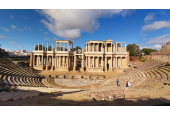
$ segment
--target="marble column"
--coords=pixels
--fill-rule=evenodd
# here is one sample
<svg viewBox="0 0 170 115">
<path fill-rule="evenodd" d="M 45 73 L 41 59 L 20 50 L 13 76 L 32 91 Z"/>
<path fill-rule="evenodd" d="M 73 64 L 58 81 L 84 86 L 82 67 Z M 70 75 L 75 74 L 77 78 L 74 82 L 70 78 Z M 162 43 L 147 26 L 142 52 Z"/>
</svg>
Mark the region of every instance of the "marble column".
<svg viewBox="0 0 170 115">
<path fill-rule="evenodd" d="M 86 53 L 87 51 L 87 43 L 86 45 Z"/>
<path fill-rule="evenodd" d="M 35 64 L 35 55 L 33 55 L 33 67 Z"/>
<path fill-rule="evenodd" d="M 69 67 L 71 64 L 70 59 L 70 55 L 69 58 Z"/>
<path fill-rule="evenodd" d="M 69 63 L 69 56 L 67 56 L 67 68 L 69 65 L 68 66 Z"/>
<path fill-rule="evenodd" d="M 101 57 L 101 65 L 103 69 L 103 57 Z"/>
<path fill-rule="evenodd" d="M 74 68 L 76 65 L 76 56 L 74 56 Z"/>
<path fill-rule="evenodd" d="M 55 50 L 54 49 L 54 42 L 52 42 L 52 47 L 51 51 Z"/>
<path fill-rule="evenodd" d="M 39 55 L 37 55 L 37 66 L 39 66 Z"/>
<path fill-rule="evenodd" d="M 115 64 L 116 63 L 115 60 L 115 56 L 114 59 L 114 67 L 116 67 Z"/>
<path fill-rule="evenodd" d="M 107 68 L 107 57 L 105 57 L 105 68 Z"/>
<path fill-rule="evenodd" d="M 63 51 L 65 51 L 65 43 L 64 41 L 64 46 Z"/>
<path fill-rule="evenodd" d="M 117 41 L 116 43 L 116 53 L 117 51 Z"/>
<path fill-rule="evenodd" d="M 42 51 L 44 51 L 43 46 L 44 48 L 43 42 L 42 44 Z"/>
<path fill-rule="evenodd" d="M 122 67 L 122 56 L 121 58 L 121 69 Z"/>
<path fill-rule="evenodd" d="M 103 42 L 102 45 L 101 51 L 103 52 Z"/>
<path fill-rule="evenodd" d="M 125 44 L 125 53 L 126 51 L 126 42 Z"/>
<path fill-rule="evenodd" d="M 88 56 L 88 65 L 90 68 L 90 56 Z"/>
<path fill-rule="evenodd" d="M 99 42 L 98 44 L 98 53 L 99 51 Z"/>
<path fill-rule="evenodd" d="M 68 47 L 67 51 L 69 51 L 69 41 L 68 43 Z"/>
<path fill-rule="evenodd" d="M 87 55 L 86 57 L 86 68 L 87 66 Z"/>
<path fill-rule="evenodd" d="M 122 51 L 122 42 L 121 44 L 121 53 Z"/>
<path fill-rule="evenodd" d="M 115 45 L 114 43 L 114 52 L 116 52 Z"/>
<path fill-rule="evenodd" d="M 56 60 L 57 57 L 55 55 L 55 68 L 56 66 L 57 58 Z"/>
<path fill-rule="evenodd" d="M 99 66 L 98 67 L 99 64 L 99 57 L 97 57 L 97 69 Z"/>
<path fill-rule="evenodd" d="M 94 67 L 94 59 L 95 57 L 93 55 L 93 69 Z"/>
<path fill-rule="evenodd" d="M 60 43 L 60 52 L 61 50 L 61 41 Z"/>
<path fill-rule="evenodd" d="M 54 65 L 53 63 L 54 59 L 53 61 L 53 56 L 51 56 L 52 60 L 52 67 Z"/>
<path fill-rule="evenodd" d="M 56 44 L 56 52 L 57 50 L 57 49 L 58 45 L 57 47 L 58 41 Z"/>
<path fill-rule="evenodd" d="M 34 51 L 35 49 L 35 43 L 34 45 Z"/>
<path fill-rule="evenodd" d="M 46 43 L 45 45 L 45 52 L 46 50 Z"/>
<path fill-rule="evenodd" d="M 97 51 L 96 50 L 95 43 L 93 43 L 93 52 Z"/>
<path fill-rule="evenodd" d="M 48 70 L 48 56 L 45 58 L 47 58 L 46 61 L 46 67 L 47 65 L 46 70 Z"/>
<path fill-rule="evenodd" d="M 111 45 L 111 52 L 113 52 L 112 42 Z"/>
<path fill-rule="evenodd" d="M 73 42 L 72 44 L 72 52 L 73 50 Z"/>
<path fill-rule="evenodd" d="M 111 55 L 111 72 L 113 67 L 112 60 L 113 62 L 113 57 Z"/>
<path fill-rule="evenodd" d="M 48 41 L 47 43 L 47 52 L 48 50 Z"/>
<path fill-rule="evenodd" d="M 106 42 L 106 52 L 108 52 L 108 45 L 107 47 L 108 44 Z"/>
<path fill-rule="evenodd" d="M 127 68 L 127 63 L 126 65 L 127 61 L 127 57 L 125 57 L 125 68 Z"/>
<path fill-rule="evenodd" d="M 117 67 L 117 56 L 116 58 L 116 69 Z"/>
<path fill-rule="evenodd" d="M 61 56 L 59 56 L 59 64 L 58 62 L 60 68 L 61 64 Z"/>
<path fill-rule="evenodd" d="M 42 67 L 44 65 L 43 60 L 43 54 L 42 57 Z"/>
<path fill-rule="evenodd" d="M 63 56 L 63 68 L 65 65 L 65 56 Z"/>
<path fill-rule="evenodd" d="M 82 56 L 82 67 L 84 67 L 84 56 Z"/>
</svg>

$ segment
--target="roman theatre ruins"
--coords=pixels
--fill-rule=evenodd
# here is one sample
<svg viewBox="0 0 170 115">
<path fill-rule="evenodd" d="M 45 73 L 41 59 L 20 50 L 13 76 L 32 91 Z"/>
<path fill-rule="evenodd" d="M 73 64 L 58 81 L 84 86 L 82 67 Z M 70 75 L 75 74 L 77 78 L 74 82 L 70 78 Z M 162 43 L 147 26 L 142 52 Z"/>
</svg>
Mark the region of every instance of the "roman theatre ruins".
<svg viewBox="0 0 170 115">
<path fill-rule="evenodd" d="M 52 43 L 52 50 L 48 50 L 49 44 L 47 41 L 47 48 L 45 43 L 45 48 L 42 48 L 42 50 L 39 49 L 40 44 L 38 42 L 38 50 L 35 50 L 35 43 L 34 45 L 34 49 L 32 55 L 31 53 L 30 62 L 30 67 L 31 65 L 34 69 L 41 70 L 62 71 L 76 71 L 80 68 L 80 71 L 92 72 L 106 72 L 123 71 L 128 66 L 129 54 L 126 49 L 126 42 L 116 42 L 112 45 L 113 40 L 109 39 L 105 40 L 107 41 L 99 40 L 91 40 L 87 41 L 85 47 L 82 51 L 83 52 L 73 51 L 73 42 L 72 42 L 68 40 L 56 40 L 56 46 L 54 49 L 54 43 Z M 66 51 L 63 49 L 67 48 L 68 50 Z M 41 45 L 44 47 L 44 44 Z"/>
</svg>

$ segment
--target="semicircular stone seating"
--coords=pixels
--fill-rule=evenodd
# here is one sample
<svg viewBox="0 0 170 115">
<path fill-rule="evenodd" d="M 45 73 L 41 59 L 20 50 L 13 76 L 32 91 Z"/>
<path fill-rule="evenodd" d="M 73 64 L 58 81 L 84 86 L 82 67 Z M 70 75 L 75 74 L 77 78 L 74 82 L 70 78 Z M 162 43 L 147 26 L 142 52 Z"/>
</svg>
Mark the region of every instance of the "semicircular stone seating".
<svg viewBox="0 0 170 115">
<path fill-rule="evenodd" d="M 0 83 L 4 85 L 15 86 L 25 86 L 29 87 L 27 86 L 34 87 L 46 87 L 42 82 L 43 77 L 37 74 L 32 72 L 28 69 L 26 69 L 23 67 L 17 65 L 10 61 L 9 59 L 5 58 L 0 58 Z"/>
<path fill-rule="evenodd" d="M 163 66 L 166 64 L 160 61 L 150 60 L 151 61 L 143 62 L 145 63 L 135 65 L 135 68 L 133 69 L 127 69 L 124 73 L 112 78 L 108 79 L 105 83 L 100 86 L 101 88 L 105 86 L 106 87 L 111 88 L 116 87 L 116 80 L 119 79 L 120 87 L 121 88 L 125 88 L 126 86 L 127 81 L 129 81 L 133 87 L 128 87 L 131 88 L 132 88 L 137 85 L 142 83 L 141 87 L 147 86 L 148 84 L 152 82 L 159 81 L 169 80 L 170 72 L 170 66 Z M 134 87 L 138 89 L 139 89 L 139 85 L 138 87 Z"/>
</svg>

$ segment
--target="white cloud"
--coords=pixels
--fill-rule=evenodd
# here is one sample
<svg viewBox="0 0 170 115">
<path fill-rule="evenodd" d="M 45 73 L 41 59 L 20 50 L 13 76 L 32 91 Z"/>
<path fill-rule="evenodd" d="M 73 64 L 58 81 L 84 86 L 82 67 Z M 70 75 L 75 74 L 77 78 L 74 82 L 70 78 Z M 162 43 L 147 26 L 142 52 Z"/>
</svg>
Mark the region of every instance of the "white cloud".
<svg viewBox="0 0 170 115">
<path fill-rule="evenodd" d="M 2 29 L 8 32 L 10 31 L 6 28 L 2 27 L 0 27 Z"/>
<path fill-rule="evenodd" d="M 22 48 L 22 46 L 18 46 L 17 48 Z"/>
<path fill-rule="evenodd" d="M 157 30 L 165 27 L 170 27 L 170 21 L 156 21 L 151 24 L 145 25 L 142 27 L 141 33 L 145 31 Z"/>
<path fill-rule="evenodd" d="M 18 29 L 18 31 L 23 31 L 20 29 Z"/>
<path fill-rule="evenodd" d="M 49 34 L 46 32 L 44 32 L 44 34 Z"/>
<path fill-rule="evenodd" d="M 0 38 L 8 38 L 6 36 L 0 35 Z"/>
<path fill-rule="evenodd" d="M 56 39 L 58 38 L 54 37 L 53 36 L 54 40 L 58 40 Z"/>
<path fill-rule="evenodd" d="M 14 16 L 12 15 L 10 15 L 10 18 L 14 19 Z"/>
<path fill-rule="evenodd" d="M 39 29 L 40 31 L 44 31 L 40 28 Z"/>
<path fill-rule="evenodd" d="M 170 42 L 170 35 L 168 34 L 167 34 L 160 36 L 156 37 L 153 39 L 152 39 L 145 44 L 158 44 L 163 45 L 167 43 L 169 40 Z"/>
<path fill-rule="evenodd" d="M 11 28 L 16 28 L 16 26 L 11 24 Z"/>
<path fill-rule="evenodd" d="M 148 39 L 146 38 L 145 38 L 141 41 L 146 41 Z"/>
<path fill-rule="evenodd" d="M 162 45 L 158 44 L 157 44 L 153 46 L 148 46 L 140 47 L 140 50 L 144 49 L 142 48 L 147 48 L 159 50 L 161 49 Z"/>
<path fill-rule="evenodd" d="M 8 43 L 12 44 L 16 44 L 16 42 L 14 42 L 8 41 Z"/>
<path fill-rule="evenodd" d="M 48 38 L 44 37 L 45 40 L 50 40 Z"/>
<path fill-rule="evenodd" d="M 158 44 L 157 43 L 154 47 L 154 49 L 160 50 L 162 47 L 162 45 Z"/>
<path fill-rule="evenodd" d="M 27 27 L 23 28 L 26 30 L 30 30 L 28 31 L 32 32 L 31 28 Z"/>
<path fill-rule="evenodd" d="M 98 21 L 99 18 L 105 17 L 110 17 L 114 15 L 120 15 L 124 16 L 130 14 L 131 11 L 127 10 L 119 9 L 112 9 L 114 10 L 108 9 L 92 9 L 80 10 L 76 9 L 68 10 L 63 10 L 55 9 L 57 10 L 49 9 L 51 10 L 45 9 L 41 10 L 35 10 L 44 15 L 45 15 L 48 20 L 42 19 L 41 21 L 49 30 L 50 31 L 56 35 L 65 39 L 76 39 L 81 37 L 81 33 L 79 33 L 83 31 L 88 32 L 92 32 L 99 28 L 100 24 Z"/>
<path fill-rule="evenodd" d="M 148 14 L 145 18 L 144 21 L 146 23 L 147 23 L 152 20 L 154 19 L 154 15 L 156 14 L 153 13 Z"/>
</svg>

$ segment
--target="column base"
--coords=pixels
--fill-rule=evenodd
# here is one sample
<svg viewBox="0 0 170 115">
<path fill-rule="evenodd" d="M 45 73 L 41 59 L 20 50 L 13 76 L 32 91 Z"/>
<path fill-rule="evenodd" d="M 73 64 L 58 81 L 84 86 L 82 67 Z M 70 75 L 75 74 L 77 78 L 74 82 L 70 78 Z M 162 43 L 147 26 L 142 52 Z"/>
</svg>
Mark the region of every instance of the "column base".
<svg viewBox="0 0 170 115">
<path fill-rule="evenodd" d="M 80 71 L 84 71 L 84 67 L 82 67 L 81 66 Z"/>
<path fill-rule="evenodd" d="M 48 67 L 47 65 L 45 70 L 47 71 L 49 66 Z"/>
<path fill-rule="evenodd" d="M 76 66 L 73 66 L 73 71 L 76 71 Z"/>
<path fill-rule="evenodd" d="M 51 66 L 51 71 L 53 71 L 55 69 L 54 66 Z"/>
<path fill-rule="evenodd" d="M 107 68 L 105 66 L 105 72 L 107 72 Z"/>
</svg>

